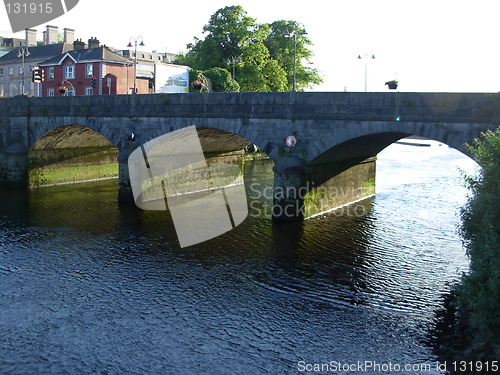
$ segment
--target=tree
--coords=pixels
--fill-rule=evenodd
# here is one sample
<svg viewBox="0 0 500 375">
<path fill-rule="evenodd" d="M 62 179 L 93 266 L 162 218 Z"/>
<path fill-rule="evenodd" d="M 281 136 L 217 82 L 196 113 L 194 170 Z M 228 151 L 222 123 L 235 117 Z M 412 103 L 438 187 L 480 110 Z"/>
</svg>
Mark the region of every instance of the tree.
<svg viewBox="0 0 500 375">
<path fill-rule="evenodd" d="M 231 72 L 233 68 L 230 56 L 242 62 L 235 65 L 236 75 L 236 80 L 239 84 L 241 91 L 284 91 L 291 88 L 293 76 L 293 40 L 285 40 L 282 34 L 277 34 L 280 28 L 297 23 L 293 21 L 279 21 L 270 25 L 266 24 L 261 25 L 257 24 L 255 19 L 251 18 L 241 6 L 228 6 L 217 11 L 211 16 L 208 24 L 204 26 L 203 31 L 206 35 L 204 39 L 195 39 L 194 43 L 187 45 L 188 52 L 177 57 L 176 61 L 181 64 L 190 66 L 195 69 L 206 70 L 213 68 L 222 68 Z M 297 39 L 297 88 L 302 89 L 322 81 L 315 69 L 302 66 L 302 59 L 308 61 L 313 54 L 307 47 L 312 44 L 305 36 Z M 278 36 L 278 40 L 274 41 L 272 35 Z M 290 61 L 290 42 L 292 47 Z M 286 51 L 279 50 L 286 47 Z"/>
<path fill-rule="evenodd" d="M 228 56 L 240 56 L 242 53 L 242 47 L 248 44 L 250 38 L 252 37 L 257 26 L 254 19 L 248 16 L 241 6 L 229 6 L 220 9 L 211 16 L 208 24 L 203 27 L 203 33 L 207 35 L 204 40 L 195 39 L 195 44 L 187 44 L 188 52 L 184 57 L 191 67 L 201 70 L 206 70 L 215 67 L 226 68 Z"/>
<path fill-rule="evenodd" d="M 300 31 L 304 31 L 298 22 L 294 21 L 279 20 L 269 24 L 270 31 L 264 42 L 269 51 L 271 58 L 277 60 L 287 74 L 288 89 L 291 89 L 293 84 L 294 62 L 294 36 L 287 37 L 283 34 L 289 33 L 295 30 L 299 31 L 296 36 L 296 90 L 300 91 L 313 85 L 321 83 L 322 80 L 317 69 L 302 65 L 302 60 L 311 65 L 311 59 L 313 54 L 309 47 L 313 45 L 311 41 L 305 34 L 301 34 Z"/>
</svg>

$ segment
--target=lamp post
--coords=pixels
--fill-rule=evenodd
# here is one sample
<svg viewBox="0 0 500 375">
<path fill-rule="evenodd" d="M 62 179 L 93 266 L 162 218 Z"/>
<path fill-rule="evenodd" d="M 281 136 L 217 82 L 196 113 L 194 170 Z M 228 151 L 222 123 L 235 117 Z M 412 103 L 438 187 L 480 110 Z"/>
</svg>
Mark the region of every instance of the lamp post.
<svg viewBox="0 0 500 375">
<path fill-rule="evenodd" d="M 287 29 L 283 34 L 283 36 L 288 37 L 293 36 L 294 40 L 294 64 L 293 77 L 292 88 L 292 92 L 295 92 L 296 80 L 296 62 L 297 58 L 296 53 L 296 39 L 297 35 L 307 35 L 307 32 L 304 30 L 295 29 L 290 32 Z"/>
<path fill-rule="evenodd" d="M 133 94 L 137 94 L 137 88 L 136 84 L 137 84 L 136 80 L 137 72 L 137 45 L 140 39 L 139 47 L 140 46 L 145 46 L 142 36 L 138 36 L 137 38 L 132 36 L 129 40 L 129 44 L 126 46 L 129 48 L 133 47 L 132 42 L 133 39 L 134 43 L 134 89 Z"/>
<path fill-rule="evenodd" d="M 231 55 L 228 57 L 227 64 L 228 65 L 232 64 L 233 65 L 232 70 L 232 79 L 235 80 L 235 65 L 237 64 L 241 64 L 241 59 L 238 58 L 238 61 L 237 58 L 235 56 Z"/>
<path fill-rule="evenodd" d="M 23 47 L 18 50 L 18 54 L 17 56 L 22 58 L 22 81 L 21 94 L 24 95 L 25 91 L 25 57 L 29 56 L 30 54 L 28 47 Z"/>
<path fill-rule="evenodd" d="M 367 92 L 367 73 L 368 57 L 369 59 L 368 54 L 365 54 L 365 57 L 363 57 L 360 55 L 358 55 L 358 59 L 361 60 L 361 59 L 365 59 L 365 92 Z M 371 59 L 375 59 L 375 57 L 372 53 Z"/>
</svg>

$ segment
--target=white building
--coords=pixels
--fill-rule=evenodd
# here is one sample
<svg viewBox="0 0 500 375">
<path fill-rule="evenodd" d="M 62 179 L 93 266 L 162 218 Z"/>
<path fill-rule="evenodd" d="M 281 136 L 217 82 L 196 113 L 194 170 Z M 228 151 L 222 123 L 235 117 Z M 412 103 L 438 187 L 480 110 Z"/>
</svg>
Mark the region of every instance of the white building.
<svg viewBox="0 0 500 375">
<path fill-rule="evenodd" d="M 152 52 L 137 51 L 137 56 L 136 58 L 134 50 L 116 50 L 115 52 L 132 60 L 137 59 L 137 77 L 149 79 L 152 92 L 157 93 L 178 93 L 189 92 L 189 67 L 181 65 L 172 64 L 175 54 L 167 52 L 162 53 Z"/>
</svg>

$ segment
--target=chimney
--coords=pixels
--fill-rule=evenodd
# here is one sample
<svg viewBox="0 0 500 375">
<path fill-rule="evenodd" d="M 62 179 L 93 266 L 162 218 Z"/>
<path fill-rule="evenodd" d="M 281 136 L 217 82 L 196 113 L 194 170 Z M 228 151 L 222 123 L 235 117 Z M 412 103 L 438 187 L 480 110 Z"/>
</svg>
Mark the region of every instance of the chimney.
<svg viewBox="0 0 500 375">
<path fill-rule="evenodd" d="M 25 29 L 26 33 L 25 45 L 28 46 L 36 46 L 37 44 L 37 39 L 36 41 L 37 35 L 37 30 L 33 29 Z"/>
<path fill-rule="evenodd" d="M 64 28 L 64 43 L 72 44 L 75 40 L 75 30 L 67 28 Z"/>
<path fill-rule="evenodd" d="M 56 26 L 52 26 L 48 25 L 46 26 L 45 39 L 45 43 L 46 45 L 51 44 L 57 44 L 58 42 L 58 27 Z"/>
<path fill-rule="evenodd" d="M 81 39 L 79 40 L 75 40 L 73 43 L 73 48 L 75 51 L 80 50 L 86 49 L 85 48 L 85 44 Z"/>
<path fill-rule="evenodd" d="M 100 44 L 99 40 L 94 37 L 91 37 L 88 41 L 88 49 L 98 48 L 100 45 Z"/>
</svg>

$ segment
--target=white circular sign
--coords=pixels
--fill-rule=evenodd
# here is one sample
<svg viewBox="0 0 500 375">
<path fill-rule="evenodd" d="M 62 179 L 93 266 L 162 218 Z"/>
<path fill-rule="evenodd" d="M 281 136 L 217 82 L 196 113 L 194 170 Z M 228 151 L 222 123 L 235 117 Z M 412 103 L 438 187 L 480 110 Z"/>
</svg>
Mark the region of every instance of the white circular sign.
<svg viewBox="0 0 500 375">
<path fill-rule="evenodd" d="M 294 147 L 296 145 L 297 141 L 295 137 L 291 135 L 292 136 L 288 136 L 286 140 L 286 145 L 289 147 Z"/>
</svg>

